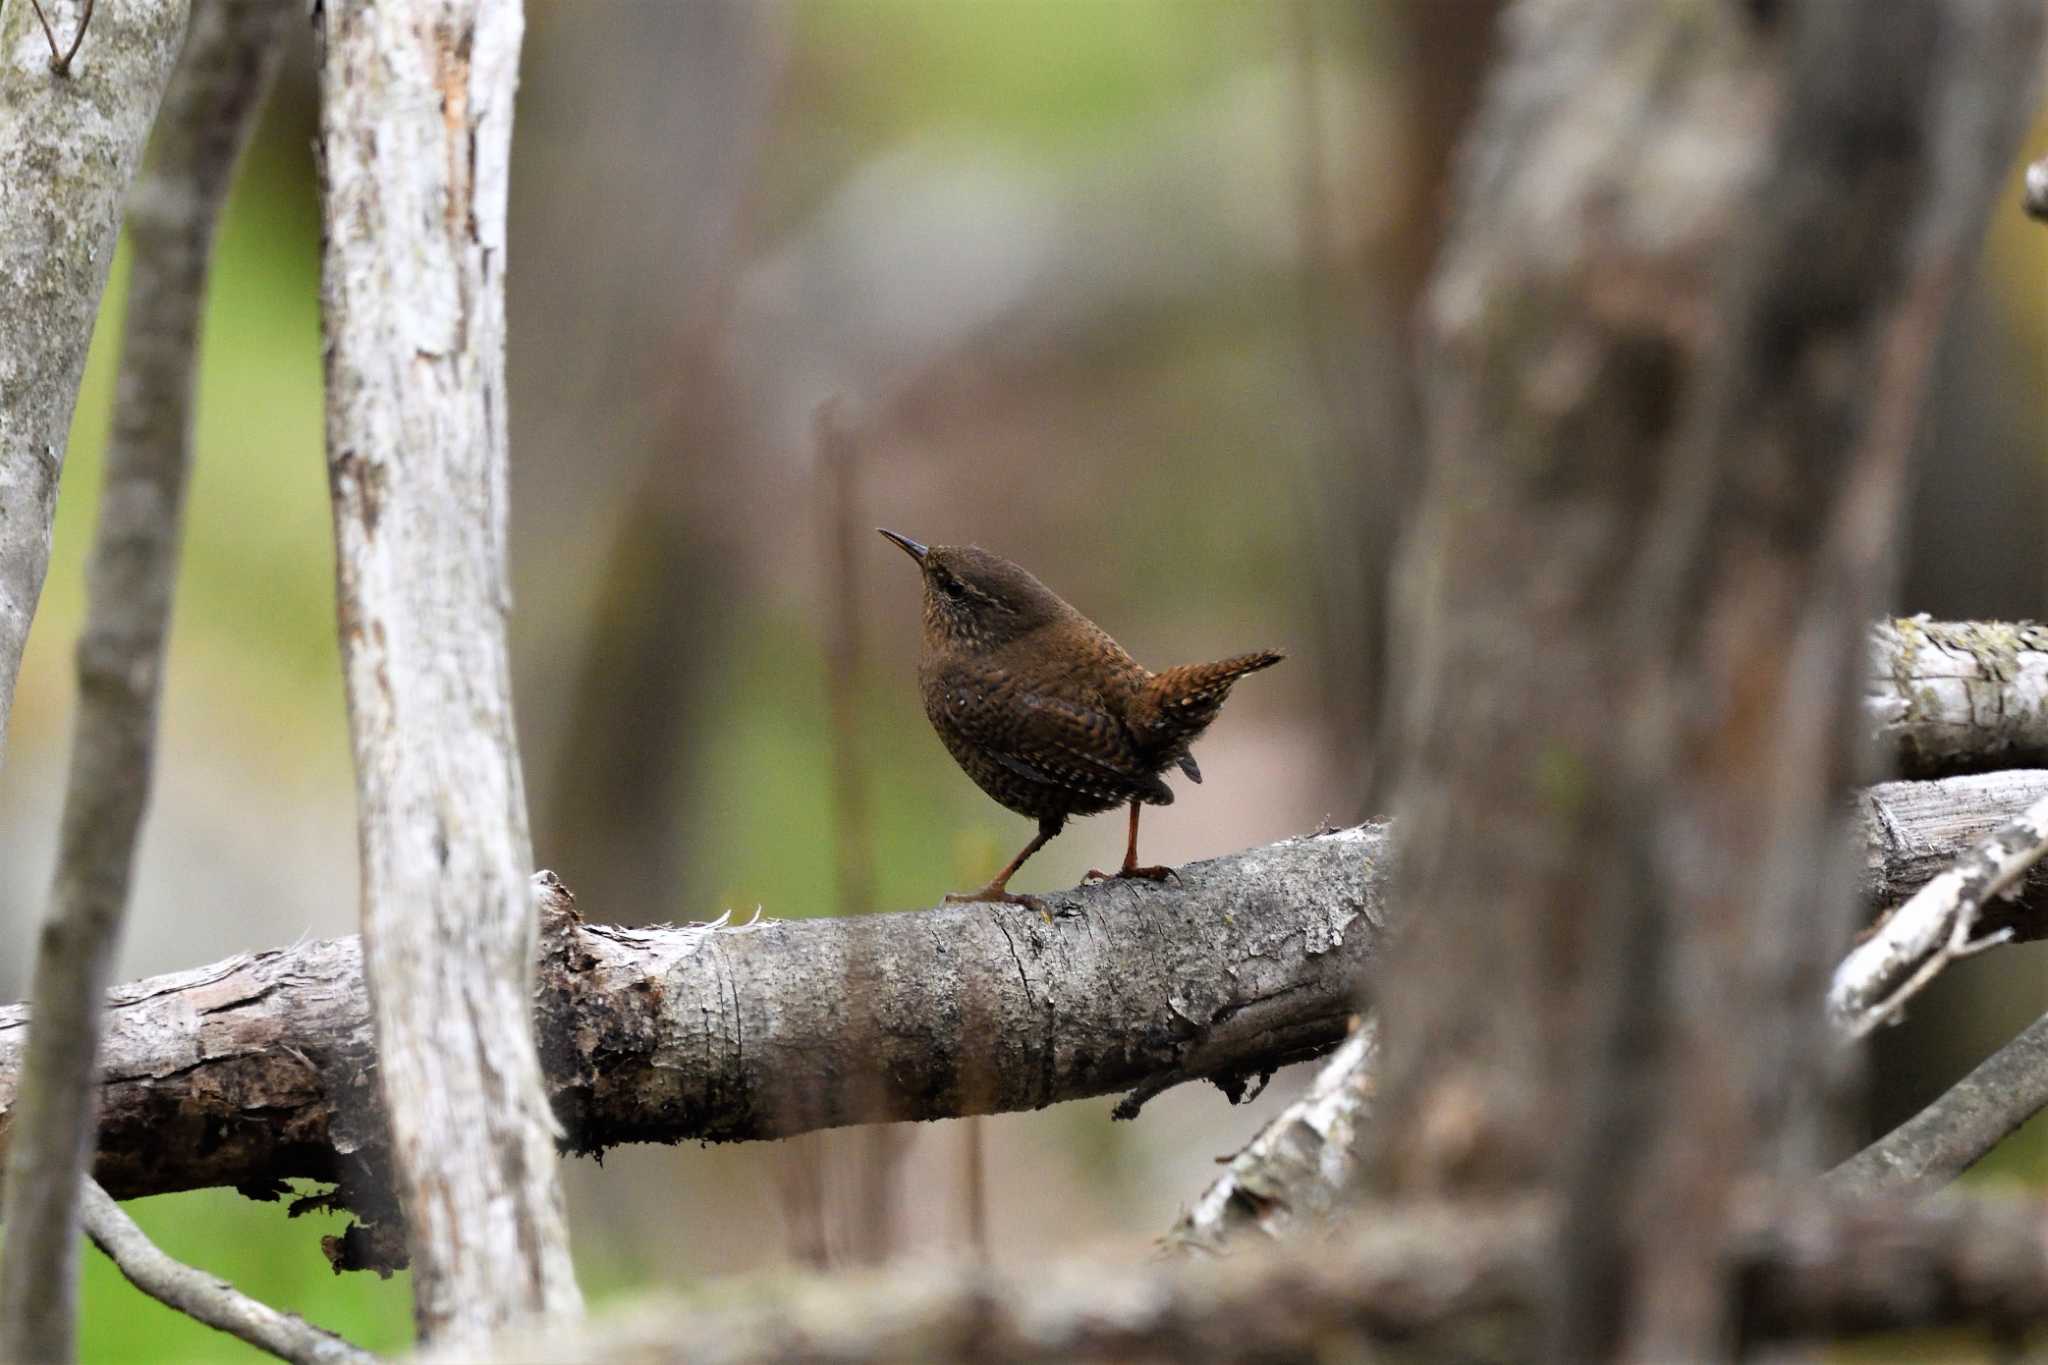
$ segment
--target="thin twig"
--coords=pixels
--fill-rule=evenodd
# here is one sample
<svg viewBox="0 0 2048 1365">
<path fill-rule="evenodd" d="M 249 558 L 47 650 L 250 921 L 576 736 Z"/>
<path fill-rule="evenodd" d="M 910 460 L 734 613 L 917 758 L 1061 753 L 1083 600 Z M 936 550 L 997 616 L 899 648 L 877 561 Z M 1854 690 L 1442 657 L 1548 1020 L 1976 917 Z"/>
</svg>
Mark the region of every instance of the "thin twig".
<svg viewBox="0 0 2048 1365">
<path fill-rule="evenodd" d="M 88 572 L 88 614 L 77 652 L 79 702 L 49 917 L 43 927 L 35 968 L 33 1021 L 6 1169 L 7 1255 L 0 1263 L 0 1359 L 69 1359 L 74 1349 L 80 1190 L 99 1098 L 95 1065 L 103 1026 L 102 1005 L 126 908 L 134 854 L 153 771 L 158 701 L 188 466 L 198 332 L 215 222 L 278 56 L 285 5 L 279 0 L 202 0 L 194 9 L 184 55 L 168 86 L 155 141 L 157 158 L 132 197 L 130 221 L 135 257 L 100 517 Z"/>
<path fill-rule="evenodd" d="M 168 1306 L 271 1355 L 303 1365 L 370 1365 L 379 1358 L 327 1331 L 245 1295 L 224 1280 L 173 1259 L 160 1250 L 99 1185 L 88 1179 L 83 1190 L 83 1220 L 87 1235 L 137 1289 Z"/>
<path fill-rule="evenodd" d="M 1917 1193 L 1944 1185 L 1980 1160 L 2048 1104 L 2048 1015 L 2042 1016 L 1913 1117 L 1830 1172 L 1827 1182 L 1834 1192 L 1862 1196 L 1884 1193 Z"/>
<path fill-rule="evenodd" d="M 1929 882 L 1850 953 L 1837 969 L 1828 997 L 1829 1012 L 1853 1040 L 1898 1017 L 1904 1006 L 1951 962 L 2012 938 L 2010 928 L 1979 938 L 1974 933 L 1982 912 L 1994 897 L 2015 894 L 2027 870 L 2048 851 L 2048 797 L 2042 797 L 1958 859 L 1952 867 Z"/>
<path fill-rule="evenodd" d="M 58 75 L 68 75 L 71 62 L 80 48 L 93 17 L 95 0 L 85 0 L 79 23 L 70 46 L 59 57 L 53 40 L 51 70 Z M 50 32 L 45 24 L 46 37 Z"/>
<path fill-rule="evenodd" d="M 34 12 L 41 26 L 51 53 L 53 70 L 59 58 L 59 47 L 52 28 L 39 0 L 30 0 Z"/>
</svg>

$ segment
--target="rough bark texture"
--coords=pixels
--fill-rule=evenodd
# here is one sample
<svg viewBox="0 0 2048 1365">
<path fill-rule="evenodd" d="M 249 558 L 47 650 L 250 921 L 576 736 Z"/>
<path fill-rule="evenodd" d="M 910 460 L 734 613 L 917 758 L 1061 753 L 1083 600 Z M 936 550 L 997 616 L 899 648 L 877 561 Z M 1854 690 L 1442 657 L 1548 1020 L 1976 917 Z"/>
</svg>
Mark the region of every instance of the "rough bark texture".
<svg viewBox="0 0 2048 1365">
<path fill-rule="evenodd" d="M 1247 1077 L 1329 1048 L 1345 1035 L 1357 980 L 1384 933 L 1387 836 L 1384 825 L 1303 838 L 1183 868 L 1180 886 L 1121 881 L 1042 897 L 1058 913 L 1052 924 L 1018 907 L 959 906 L 854 919 L 641 929 L 585 924 L 560 911 L 548 915 L 536 1004 L 550 1084 L 570 1149 L 592 1153 L 626 1141 L 733 1140 L 782 1136 L 826 1125 L 1024 1109 L 1171 1080 L 1213 1077 L 1234 1092 Z M 223 1184 L 265 1198 L 290 1176 L 340 1181 L 340 1201 L 375 1218 L 388 1149 L 357 942 L 346 938 L 256 954 L 119 988 L 112 994 L 98 1178 L 119 1198 Z M 27 1012 L 0 1008 L 0 1112 L 12 1101 Z M 360 1237 L 336 1255 L 372 1261 L 377 1251 Z M 851 961 L 869 963 L 858 984 L 844 978 Z"/>
<path fill-rule="evenodd" d="M 1906 776 L 1923 777 L 2048 763 L 2048 628 L 2028 623 L 1978 622 L 1936 622 L 1920 616 L 1883 623 L 1873 629 L 1867 706 L 1878 741 Z"/>
<path fill-rule="evenodd" d="M 7 1255 L 0 1262 L 0 1359 L 68 1359 L 74 1351 L 80 1184 L 93 1149 L 101 1011 L 126 909 L 134 853 L 151 785 L 157 713 L 190 453 L 197 342 L 214 229 L 241 151 L 278 62 L 285 0 L 200 0 L 153 142 L 153 159 L 128 207 L 134 262 L 105 480 L 88 571 L 88 614 L 76 652 L 79 698 L 51 903 L 38 940 L 33 992 L 38 1010 L 6 1151 Z M 95 44 L 137 39 L 112 24 L 90 34 Z M 0 541 L 8 524 L 0 507 Z"/>
<path fill-rule="evenodd" d="M 1457 223 L 1429 300 L 1431 486 L 1414 543 L 1403 822 L 1405 932 L 1376 978 L 1388 1059 L 1375 1133 L 1377 1183 L 1398 1195 L 1545 1189 L 1567 1200 L 1545 1347 L 1554 1358 L 1716 1358 L 1733 1338 L 1727 1268 L 1716 1260 L 1739 1181 L 1817 1171 L 1841 1060 L 1812 1003 L 1848 936 L 1851 900 L 1839 818 L 1861 764 L 1864 621 L 1883 586 L 1905 461 L 1935 339 L 2016 135 L 2039 50 L 2039 7 L 2030 3 L 1605 4 L 1605 0 L 1522 0 L 1508 16 L 1505 59 L 1467 151 Z"/>
<path fill-rule="evenodd" d="M 2025 769 L 1967 775 L 1931 781 L 1897 781 L 1873 785 L 1858 797 L 1865 851 L 1860 889 L 1867 906 L 1886 910 L 1909 898 L 2018 813 L 2048 795 L 2048 770 Z M 2014 899 L 1991 906 L 1983 923 L 1989 929 L 2013 927 L 2015 940 L 2023 941 L 2048 935 L 2042 912 L 2048 905 L 2048 870 L 2036 865 L 2022 876 Z"/>
<path fill-rule="evenodd" d="M 506 191 L 513 102 L 523 21 L 517 0 L 430 0 L 409 6 L 333 0 L 319 8 L 328 462 L 336 532 L 340 630 L 358 786 L 365 956 L 378 1038 L 378 1078 L 392 1129 L 394 1170 L 411 1246 L 417 1323 L 423 1335 L 460 1338 L 527 1314 L 573 1313 L 580 1307 L 530 1006 L 536 933 L 527 816 L 506 664 L 507 433 L 503 367 Z"/>
<path fill-rule="evenodd" d="M 1219 1253 L 1250 1232 L 1278 1239 L 1326 1227 L 1351 1208 L 1346 1196 L 1354 1191 L 1363 1126 L 1371 1116 L 1372 1078 L 1377 1056 L 1377 1024 L 1368 1019 L 1326 1062 L 1304 1094 L 1275 1116 L 1228 1164 L 1223 1174 L 1183 1213 L 1164 1240 L 1171 1251 Z"/>
<path fill-rule="evenodd" d="M 119 227 L 122 204 L 184 36 L 189 0 L 142 0 L 105 6 L 65 76 L 51 71 L 49 47 L 30 3 L 16 0 L 0 10 L 0 313 L 7 321 L 0 329 L 0 760 L 23 650 L 47 567 L 52 519 L 74 406 Z M 45 0 L 51 22 L 68 35 L 80 20 L 81 0 Z"/>
<path fill-rule="evenodd" d="M 1985 927 L 1991 907 L 2022 888 L 2028 875 L 2048 851 L 2048 795 L 2036 800 L 1986 835 L 1887 917 L 1836 969 L 1828 994 L 1828 1008 L 1835 1022 L 1852 1037 L 1860 1037 L 1892 1019 L 1950 961 L 2014 937 L 2012 930 Z"/>
<path fill-rule="evenodd" d="M 537 1000 L 550 1087 L 572 1148 L 593 1152 L 626 1141 L 736 1140 L 785 1136 L 823 1123 L 949 1116 L 1027 1107 L 1214 1075 L 1235 1087 L 1243 1077 L 1337 1043 L 1355 1006 L 1351 984 L 1380 948 L 1391 907 L 1389 826 L 1293 840 L 1182 869 L 1186 887 L 1115 883 L 1046 896 L 1062 913 L 1051 926 L 1028 912 L 957 906 L 853 921 L 803 920 L 707 933 L 704 926 L 635 930 L 548 917 Z M 371 1027 L 354 938 L 258 953 L 123 986 L 112 992 L 98 1178 L 119 1197 L 228 1185 L 263 1198 L 292 1176 L 341 1182 L 340 1202 L 376 1218 L 388 1140 L 374 1081 Z M 2048 771 L 1881 785 L 1864 798 L 1868 859 L 1860 887 L 1873 910 L 1925 882 L 2029 794 L 2048 793 Z M 1309 1138 L 1298 1132 L 1274 1148 L 1287 1165 L 1232 1166 L 1254 1198 L 1289 1199 L 1299 1212 L 1331 1203 L 1323 1193 L 1283 1194 Z M 833 972 L 862 952 L 877 964 L 874 1013 L 890 1024 L 878 1053 Z M 28 1011 L 0 1007 L 0 1128 L 16 1094 Z M 2000 921 L 2027 937 L 2048 936 L 2048 877 L 2038 872 Z M 964 982 L 988 993 L 1002 1027 L 969 1027 L 958 1005 Z M 786 1109 L 770 1097 L 816 1087 L 830 1080 L 832 1097 Z M 1275 1219 L 1285 1210 L 1238 1208 L 1224 1215 L 1233 1230 L 1244 1213 Z M 375 1248 L 355 1244 L 336 1254 L 374 1261 Z"/>
<path fill-rule="evenodd" d="M 885 1273 L 784 1280 L 725 1294 L 716 1304 L 646 1303 L 580 1328 L 502 1338 L 481 1358 L 503 1362 L 693 1362 L 710 1365 L 779 1361 L 1145 1362 L 1343 1360 L 1498 1362 L 1546 1359 L 1526 1349 L 1529 1322 L 1540 1313 L 1556 1220 L 1537 1203 L 1499 1206 L 1368 1206 L 1354 1228 L 1325 1242 L 1202 1263 L 1092 1265 L 1070 1262 L 1003 1274 L 962 1264 L 910 1265 Z M 1910 1205 L 1850 1205 L 1797 1197 L 1742 1208 L 1715 1254 L 1730 1270 L 1722 1285 L 1741 1358 L 1775 1343 L 1945 1325 L 2016 1331 L 2048 1316 L 2048 1240 L 2034 1200 L 1939 1200 Z"/>
<path fill-rule="evenodd" d="M 292 1314 L 280 1312 L 238 1291 L 230 1283 L 164 1255 L 101 1187 L 88 1182 L 84 1194 L 84 1224 L 94 1244 L 115 1263 L 125 1277 L 145 1294 L 203 1323 L 294 1365 L 373 1365 L 376 1357 Z"/>
</svg>

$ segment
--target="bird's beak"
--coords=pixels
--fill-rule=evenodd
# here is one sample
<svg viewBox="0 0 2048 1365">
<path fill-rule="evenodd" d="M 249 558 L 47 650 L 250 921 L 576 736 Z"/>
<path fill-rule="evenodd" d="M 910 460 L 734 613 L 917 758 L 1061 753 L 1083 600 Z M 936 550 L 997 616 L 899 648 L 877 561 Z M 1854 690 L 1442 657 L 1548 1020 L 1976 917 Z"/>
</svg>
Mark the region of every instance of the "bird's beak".
<svg viewBox="0 0 2048 1365">
<path fill-rule="evenodd" d="M 901 548 L 921 565 L 928 554 L 928 546 L 884 528 L 877 528 L 878 532 Z"/>
</svg>

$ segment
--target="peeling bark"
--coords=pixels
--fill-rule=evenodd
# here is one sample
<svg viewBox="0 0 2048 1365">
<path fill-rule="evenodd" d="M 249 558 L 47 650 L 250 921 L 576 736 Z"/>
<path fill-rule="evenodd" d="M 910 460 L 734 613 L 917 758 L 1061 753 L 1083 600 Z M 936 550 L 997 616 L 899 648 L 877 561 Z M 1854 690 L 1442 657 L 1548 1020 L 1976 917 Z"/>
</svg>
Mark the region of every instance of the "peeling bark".
<svg viewBox="0 0 2048 1365">
<path fill-rule="evenodd" d="M 965 906 L 842 920 L 768 921 L 751 929 L 623 928 L 547 916 L 536 1005 L 551 1094 L 571 1149 L 595 1153 L 620 1142 L 771 1139 L 829 1124 L 998 1112 L 1154 1086 L 1155 1079 L 1241 1078 L 1337 1045 L 1357 1007 L 1352 983 L 1383 946 L 1390 913 L 1391 827 L 1379 825 L 1281 843 L 1182 868 L 1186 886 L 1114 883 L 1045 896 L 1061 912 L 1052 925 L 1025 911 Z M 111 992 L 98 1178 L 121 1198 L 218 1185 L 266 1198 L 290 1177 L 340 1181 L 340 1203 L 378 1218 L 387 1152 L 357 940 L 347 938 L 258 953 L 122 986 Z M 2014 795 L 2048 793 L 2048 771 L 1882 785 L 1865 797 L 1867 857 L 1861 888 L 1873 908 L 1920 885 L 2006 815 Z M 0 1007 L 0 1132 L 16 1092 L 27 1011 Z M 2037 872 L 2008 919 L 2030 937 L 2048 936 L 2048 878 Z M 876 964 L 865 991 L 851 992 L 835 974 L 860 955 Z M 974 1027 L 959 1005 L 970 985 L 1000 1024 Z M 1284 1182 L 1262 1166 L 1249 1188 L 1277 1195 Z M 377 1262 L 360 1237 L 344 1264 Z"/>
<path fill-rule="evenodd" d="M 365 960 L 378 1042 L 376 1073 L 390 1127 L 392 1167 L 411 1251 L 416 1320 L 422 1336 L 459 1340 L 517 1318 L 579 1311 L 550 1114 L 532 1029 L 531 996 L 537 929 L 529 886 L 530 838 L 507 666 L 507 443 L 504 344 L 505 215 L 511 124 L 523 19 L 518 0 L 428 0 L 406 5 L 330 0 L 314 9 L 322 41 L 320 145 L 328 459 L 335 529 L 339 627 L 357 780 Z"/>
<path fill-rule="evenodd" d="M 1120 881 L 1042 897 L 1058 914 L 1051 924 L 1021 907 L 962 906 L 857 918 L 638 929 L 583 923 L 557 909 L 548 914 L 535 1004 L 551 1094 L 571 1151 L 596 1153 L 621 1142 L 760 1139 L 842 1124 L 1018 1110 L 1129 1089 L 1159 1078 L 1215 1078 L 1226 1086 L 1333 1047 L 1346 1033 L 1358 977 L 1385 932 L 1386 826 L 1302 838 L 1183 868 L 1180 886 Z M 98 1178 L 119 1198 L 222 1184 L 270 1198 L 289 1177 L 339 1181 L 339 1202 L 381 1220 L 389 1154 L 357 940 L 343 938 L 250 955 L 117 988 L 110 1000 Z M 0 1111 L 12 1103 L 27 1012 L 0 1008 Z M 379 1263 L 375 1228 L 334 1250 L 349 1265 Z M 850 962 L 867 964 L 858 982 L 844 976 Z"/>
</svg>

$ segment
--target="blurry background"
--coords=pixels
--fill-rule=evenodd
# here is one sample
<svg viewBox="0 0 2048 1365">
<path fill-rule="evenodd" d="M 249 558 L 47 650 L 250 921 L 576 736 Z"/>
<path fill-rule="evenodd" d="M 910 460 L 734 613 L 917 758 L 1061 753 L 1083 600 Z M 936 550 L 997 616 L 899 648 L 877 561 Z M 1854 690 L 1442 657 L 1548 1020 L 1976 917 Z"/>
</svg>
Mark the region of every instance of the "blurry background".
<svg viewBox="0 0 2048 1365">
<path fill-rule="evenodd" d="M 929 733 L 914 692 L 917 578 L 869 526 L 991 547 L 1029 566 L 1153 666 L 1276 645 L 1294 657 L 1241 689 L 1199 753 L 1208 782 L 1146 821 L 1146 859 L 1178 863 L 1380 811 L 1386 798 L 1370 738 L 1382 659 L 1381 584 L 1417 456 L 1406 324 L 1439 234 L 1443 177 L 1489 52 L 1493 0 L 660 0 L 531 0 L 513 172 L 511 298 L 516 679 L 538 864 L 559 870 L 592 917 L 637 921 L 834 913 L 844 895 L 886 910 L 983 881 L 1031 832 L 972 788 Z M 209 312 L 194 485 L 165 706 L 163 757 L 121 975 L 126 978 L 355 927 L 353 792 L 334 640 L 320 380 L 312 69 L 303 49 L 290 64 L 224 224 Z M 2048 234 L 2001 204 L 1982 273 L 1946 350 L 1898 605 L 1950 617 L 2048 615 Z M 568 1170 L 579 1265 L 592 1298 L 824 1253 L 838 1261 L 874 1250 L 855 1208 L 874 1144 L 824 1138 L 781 1147 L 630 1149 Z M 1283 1074 L 1264 1102 L 1232 1110 L 1213 1089 L 1182 1088 L 1116 1125 L 1107 1099 L 986 1121 L 990 1254 L 1023 1263 L 1087 1246 L 1136 1257 L 1300 1079 Z M 69 735 L 71 668 L 123 291 L 118 262 L 70 450 L 53 559 L 0 778 L 0 999 L 24 993 L 30 927 L 43 908 Z M 130 1206 L 167 1249 L 377 1349 L 407 1340 L 408 1286 L 329 1274 L 309 1221 L 214 1190 Z M 1871 1123 L 1894 1121 L 2048 1005 L 2037 946 L 1962 963 L 1891 1037 Z M 902 1134 L 886 1248 L 898 1254 L 965 1254 L 960 1124 Z M 244 1349 L 142 1300 L 90 1255 L 84 1347 L 93 1358 L 236 1358 Z M 832 702 L 849 710 L 873 874 L 869 893 L 836 875 Z M 1067 885 L 1121 853 L 1120 817 L 1075 823 L 1019 876 L 1022 889 Z M 842 484 L 821 481 L 812 415 L 836 394 L 854 450 Z M 2039 1134 L 2002 1152 L 1993 1171 L 2038 1176 Z M 839 521 L 860 533 L 843 561 L 828 540 Z"/>
</svg>

